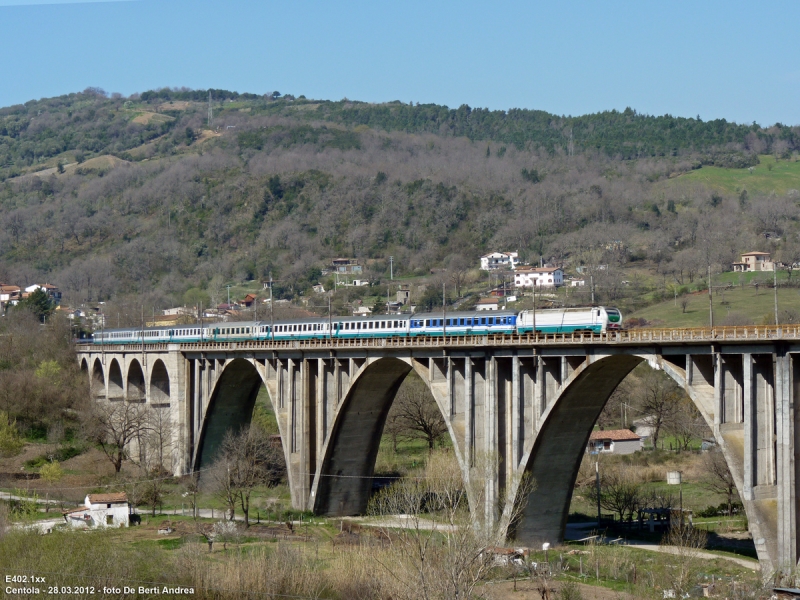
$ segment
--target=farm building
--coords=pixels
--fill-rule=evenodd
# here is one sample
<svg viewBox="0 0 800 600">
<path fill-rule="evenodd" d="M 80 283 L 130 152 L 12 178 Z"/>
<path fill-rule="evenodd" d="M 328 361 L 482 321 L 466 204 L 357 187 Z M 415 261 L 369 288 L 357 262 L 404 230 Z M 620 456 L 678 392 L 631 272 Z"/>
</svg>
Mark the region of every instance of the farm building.
<svg viewBox="0 0 800 600">
<path fill-rule="evenodd" d="M 84 528 L 115 527 L 127 527 L 129 523 L 130 506 L 125 492 L 118 493 L 92 494 L 86 496 L 84 506 L 63 512 L 65 520 L 71 527 Z"/>
<path fill-rule="evenodd" d="M 630 454 L 642 449 L 642 438 L 635 433 L 627 429 L 617 430 L 595 431 L 591 434 L 587 448 L 587 452 L 609 453 L 618 454 Z"/>
</svg>

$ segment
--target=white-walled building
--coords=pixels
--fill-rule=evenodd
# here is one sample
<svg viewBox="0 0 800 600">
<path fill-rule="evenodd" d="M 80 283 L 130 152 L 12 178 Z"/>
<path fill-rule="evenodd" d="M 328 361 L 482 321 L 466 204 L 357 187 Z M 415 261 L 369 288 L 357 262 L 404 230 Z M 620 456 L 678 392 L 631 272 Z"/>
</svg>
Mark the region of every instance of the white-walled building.
<svg viewBox="0 0 800 600">
<path fill-rule="evenodd" d="M 33 284 L 33 285 L 26 287 L 24 291 L 28 294 L 32 293 L 41 288 L 57 305 L 61 302 L 62 295 L 58 287 L 48 284 Z"/>
<path fill-rule="evenodd" d="M 92 494 L 86 495 L 84 506 L 64 512 L 65 521 L 72 527 L 84 528 L 127 527 L 129 523 L 130 506 L 125 492 L 118 493 Z"/>
<path fill-rule="evenodd" d="M 490 297 L 488 298 L 483 298 L 479 300 L 476 305 L 476 311 L 498 311 L 498 299 L 495 297 Z"/>
<path fill-rule="evenodd" d="M 558 287 L 564 284 L 564 273 L 562 269 L 557 267 L 528 267 L 516 269 L 514 276 L 515 286 L 518 288 L 530 288 L 535 285 L 537 288 L 548 287 Z"/>
<path fill-rule="evenodd" d="M 518 253 L 516 252 L 495 252 L 482 256 L 480 260 L 480 269 L 486 271 L 511 268 L 512 269 L 516 269 L 516 267 L 519 262 Z"/>
<path fill-rule="evenodd" d="M 642 449 L 643 443 L 641 437 L 635 433 L 626 429 L 619 430 L 593 431 L 590 437 L 586 452 L 610 453 L 617 454 L 630 454 Z"/>
</svg>

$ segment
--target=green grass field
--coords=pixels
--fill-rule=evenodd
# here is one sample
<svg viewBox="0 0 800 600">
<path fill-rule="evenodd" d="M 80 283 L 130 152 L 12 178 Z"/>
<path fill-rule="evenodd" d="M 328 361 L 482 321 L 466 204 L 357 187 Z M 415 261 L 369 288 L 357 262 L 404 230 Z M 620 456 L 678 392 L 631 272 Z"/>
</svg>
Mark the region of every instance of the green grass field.
<svg viewBox="0 0 800 600">
<path fill-rule="evenodd" d="M 715 282 L 713 302 L 715 325 L 734 324 L 744 323 L 748 319 L 755 324 L 766 324 L 768 319 L 772 319 L 774 314 L 774 298 L 773 289 L 760 286 L 757 291 L 753 285 L 747 285 L 747 280 L 752 278 L 749 273 L 743 277 L 744 286 L 735 282 L 739 274 L 729 273 L 720 277 L 719 283 Z M 625 316 L 625 318 L 644 318 L 652 327 L 700 327 L 709 325 L 709 305 L 707 292 L 697 292 L 653 305 Z M 800 291 L 796 288 L 781 288 L 779 285 L 778 294 L 779 313 L 782 321 L 789 321 L 793 313 L 800 313 Z M 729 289 L 720 289 L 728 278 L 733 286 Z M 685 312 L 681 304 L 683 299 L 689 300 Z"/>
<path fill-rule="evenodd" d="M 790 189 L 800 190 L 800 163 L 796 160 L 782 160 L 776 161 L 773 156 L 761 155 L 760 164 L 754 167 L 752 173 L 747 169 L 733 169 L 708 166 L 685 174 L 667 181 L 662 185 L 671 186 L 688 183 L 703 184 L 709 187 L 726 193 L 737 194 L 746 189 L 750 195 L 757 194 L 768 194 L 772 192 L 779 194 L 786 194 Z"/>
</svg>

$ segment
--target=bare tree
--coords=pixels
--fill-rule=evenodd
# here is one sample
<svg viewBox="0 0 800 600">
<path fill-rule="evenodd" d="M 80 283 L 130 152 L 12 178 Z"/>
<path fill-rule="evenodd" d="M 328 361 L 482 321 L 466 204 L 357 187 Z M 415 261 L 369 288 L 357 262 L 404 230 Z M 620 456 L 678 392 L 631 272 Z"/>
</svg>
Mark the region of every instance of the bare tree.
<svg viewBox="0 0 800 600">
<path fill-rule="evenodd" d="M 430 456 L 423 476 L 403 479 L 383 490 L 371 500 L 369 511 L 387 521 L 383 534 L 389 545 L 388 552 L 375 559 L 396 584 L 396 597 L 405 600 L 444 598 L 466 599 L 476 597 L 479 584 L 487 579 L 494 563 L 493 548 L 505 542 L 505 531 L 484 527 L 479 523 L 480 518 L 470 513 L 461 471 L 451 452 L 437 452 Z M 524 503 L 535 486 L 531 480 L 525 479 L 513 485 L 522 501 L 514 504 L 510 520 L 514 523 L 524 508 Z M 480 483 L 470 492 L 477 506 L 483 504 L 485 491 Z M 398 515 L 404 515 L 399 523 Z"/>
<path fill-rule="evenodd" d="M 398 432 L 394 435 L 415 439 L 422 439 L 427 442 L 429 450 L 433 450 L 435 443 L 447 433 L 447 427 L 443 416 L 425 383 L 413 372 L 405 379 L 398 392 L 386 422 L 392 423 L 391 428 Z"/>
<path fill-rule="evenodd" d="M 734 500 L 738 499 L 738 492 L 735 482 L 722 452 L 720 449 L 714 449 L 705 453 L 703 459 L 703 465 L 705 472 L 705 476 L 703 479 L 703 485 L 711 491 L 724 495 L 726 499 L 728 516 L 732 514 Z"/>
<path fill-rule="evenodd" d="M 168 457 L 171 452 L 172 444 L 171 425 L 168 409 L 160 407 L 150 407 L 146 412 L 143 424 L 137 436 L 138 456 L 134 461 L 140 469 L 143 480 L 140 491 L 141 500 L 150 507 L 152 515 L 155 516 L 157 507 L 162 503 L 166 493 L 167 482 L 172 478 L 168 466 Z"/>
<path fill-rule="evenodd" d="M 651 428 L 653 445 L 656 448 L 663 429 L 674 421 L 676 415 L 680 409 L 680 404 L 685 394 L 671 378 L 662 372 L 642 367 L 637 370 L 637 380 L 634 397 L 644 416 L 642 420 Z"/>
<path fill-rule="evenodd" d="M 600 506 L 605 509 L 619 514 L 621 521 L 632 519 L 634 512 L 641 507 L 645 497 L 642 483 L 630 469 L 607 467 L 601 470 L 600 501 Z M 597 503 L 598 493 L 596 486 L 590 486 L 588 490 L 588 498 L 593 504 Z"/>
<path fill-rule="evenodd" d="M 460 255 L 451 255 L 447 260 L 447 270 L 450 280 L 455 288 L 457 297 L 461 297 L 462 288 L 468 277 L 471 266 L 467 259 Z"/>
<path fill-rule="evenodd" d="M 268 436 L 258 428 L 248 426 L 236 433 L 229 431 L 225 436 L 220 447 L 218 457 L 212 468 L 212 476 L 217 490 L 229 507 L 231 521 L 237 504 L 243 510 L 245 526 L 249 526 L 250 498 L 255 488 L 261 485 L 273 485 L 278 482 L 285 471 L 285 465 L 282 449 L 271 444 Z"/>
<path fill-rule="evenodd" d="M 116 474 L 120 472 L 123 462 L 130 457 L 128 453 L 130 443 L 138 437 L 146 425 L 148 415 L 144 404 L 123 401 L 121 402 L 98 402 L 93 405 L 86 424 L 88 437 L 97 443 L 114 466 Z"/>
<path fill-rule="evenodd" d="M 707 532 L 686 525 L 672 526 L 664 537 L 661 543 L 671 555 L 670 568 L 664 571 L 664 575 L 667 581 L 665 587 L 671 587 L 676 593 L 676 597 L 683 597 L 688 594 L 689 590 L 695 586 L 698 578 L 704 567 L 704 562 L 701 557 L 701 551 L 705 548 L 707 541 Z"/>
<path fill-rule="evenodd" d="M 679 400 L 671 419 L 665 426 L 668 431 L 674 436 L 679 450 L 688 450 L 692 442 L 711 434 L 710 430 L 702 416 L 693 402 L 688 396 L 684 395 Z"/>
</svg>

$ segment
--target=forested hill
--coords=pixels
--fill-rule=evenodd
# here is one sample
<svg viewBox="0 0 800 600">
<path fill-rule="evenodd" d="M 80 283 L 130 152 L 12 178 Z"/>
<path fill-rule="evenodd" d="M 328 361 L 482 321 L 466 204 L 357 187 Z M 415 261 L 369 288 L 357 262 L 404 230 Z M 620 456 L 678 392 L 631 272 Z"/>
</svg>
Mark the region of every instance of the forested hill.
<svg viewBox="0 0 800 600">
<path fill-rule="evenodd" d="M 530 110 L 494 111 L 424 105 L 316 101 L 273 93 L 266 96 L 211 90 L 213 118 L 209 124 L 208 91 L 160 90 L 125 98 L 90 88 L 83 92 L 0 109 L 0 282 L 21 285 L 46 280 L 61 287 L 69 304 L 131 296 L 151 307 L 219 301 L 227 284 L 274 275 L 285 298 L 308 294 L 333 256 L 356 256 L 372 279 L 383 279 L 393 255 L 395 276 L 430 275 L 431 271 L 475 262 L 478 256 L 490 250 L 518 250 L 526 261 L 551 261 L 562 265 L 609 264 L 597 277 L 599 299 L 618 302 L 630 266 L 640 266 L 661 280 L 691 281 L 710 259 L 727 265 L 739 252 L 764 247 L 790 256 L 797 248 L 797 186 L 791 178 L 799 147 L 800 128 L 777 125 L 766 129 L 717 121 L 644 116 L 629 110 L 570 118 Z M 690 183 L 679 174 L 716 167 L 753 167 L 761 187 L 746 183 L 721 190 Z M 777 195 L 771 178 L 787 175 Z"/>
<path fill-rule="evenodd" d="M 224 90 L 209 90 L 219 117 L 231 110 L 248 110 L 251 116 L 282 116 L 303 122 L 329 122 L 351 127 L 364 126 L 382 130 L 464 137 L 474 141 L 491 141 L 544 152 L 570 154 L 592 151 L 623 159 L 694 154 L 702 155 L 705 163 L 726 166 L 749 166 L 749 155 L 776 150 L 782 153 L 800 148 L 799 129 L 778 124 L 766 130 L 754 125 L 740 125 L 720 119 L 709 121 L 682 117 L 642 115 L 629 108 L 622 112 L 615 110 L 575 117 L 560 116 L 537 110 L 517 109 L 494 111 L 463 105 L 456 109 L 433 104 L 415 105 L 398 102 L 374 104 L 352 101 L 319 101 L 293 96 L 241 94 Z M 100 90 L 88 89 L 82 93 L 72 94 L 0 109 L 0 179 L 19 173 L 21 169 L 66 152 L 89 154 L 120 154 L 176 129 L 181 136 L 187 103 L 195 108 L 202 118 L 209 91 L 180 91 L 166 89 L 146 92 L 133 98 L 108 97 Z M 139 110 L 145 113 L 131 118 L 131 110 Z M 730 156 L 732 150 L 740 151 L 741 155 Z"/>
</svg>

